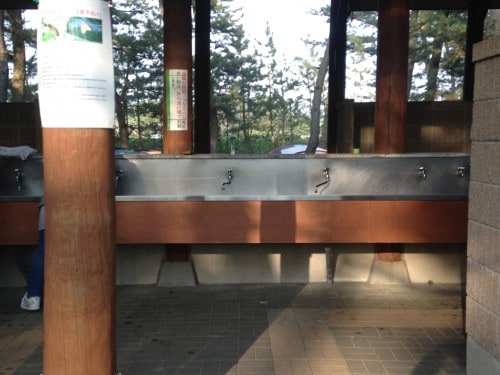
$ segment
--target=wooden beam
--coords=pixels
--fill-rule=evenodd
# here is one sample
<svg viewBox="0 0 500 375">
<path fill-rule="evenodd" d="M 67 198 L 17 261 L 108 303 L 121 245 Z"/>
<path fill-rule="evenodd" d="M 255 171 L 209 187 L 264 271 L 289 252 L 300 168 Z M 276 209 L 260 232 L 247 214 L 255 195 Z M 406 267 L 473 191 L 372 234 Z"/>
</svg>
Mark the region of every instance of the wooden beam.
<svg viewBox="0 0 500 375">
<path fill-rule="evenodd" d="M 166 110 L 164 118 L 166 123 L 164 124 L 163 153 L 173 155 L 191 154 L 193 150 L 192 98 L 192 50 L 191 1 L 181 0 L 170 0 L 164 2 L 164 42 L 165 46 L 164 59 L 166 90 L 168 94 L 168 86 L 167 77 L 170 70 L 179 70 L 185 72 L 187 79 L 187 86 L 186 91 L 187 99 L 187 103 L 184 103 L 182 97 L 179 108 L 184 113 L 185 127 L 177 127 L 176 122 L 170 122 L 175 114 L 173 110 L 170 114 Z M 164 109 L 177 99 L 175 97 L 169 97 L 166 93 Z"/>
<path fill-rule="evenodd" d="M 328 98 L 328 135 L 327 146 L 329 154 L 337 152 L 339 117 L 338 105 L 343 103 L 345 99 L 346 67 L 347 18 L 349 13 L 347 6 L 347 0 L 331 0 L 331 6 L 330 21 L 330 26 L 329 39 L 330 43 L 329 56 L 329 73 Z"/>
<path fill-rule="evenodd" d="M 295 201 L 189 202 L 170 201 L 156 202 L 117 202 L 117 243 L 150 243 L 154 244 L 171 243 L 183 244 L 188 243 L 466 243 L 468 202 L 464 201 Z"/>
<path fill-rule="evenodd" d="M 44 154 L 44 189 L 46 213 L 45 246 L 44 323 L 43 374 L 116 374 L 115 341 L 115 213 L 114 186 L 115 182 L 113 146 L 113 129 L 43 128 Z"/>
<path fill-rule="evenodd" d="M 375 130 L 374 149 L 376 153 L 386 154 L 401 153 L 405 151 L 405 135 L 407 108 L 408 47 L 409 39 L 409 12 L 406 0 L 381 0 L 380 5 L 378 27 L 378 42 L 376 83 Z"/>
<path fill-rule="evenodd" d="M 0 202 L 0 229 L 0 245 L 36 245 L 38 240 L 38 202 Z"/>
<path fill-rule="evenodd" d="M 408 0 L 409 9 L 414 10 L 467 10 L 469 6 L 470 0 Z M 348 0 L 350 9 L 353 11 L 374 11 L 378 10 L 378 0 Z M 500 0 L 489 0 L 489 9 L 500 9 Z"/>
<path fill-rule="evenodd" d="M 472 61 L 472 57 L 473 45 L 483 39 L 484 29 L 484 21 L 489 8 L 488 0 L 480 0 L 471 3 L 468 10 L 468 14 L 466 35 L 465 58 L 463 94 L 463 100 L 473 102 L 474 82 L 474 64 Z"/>
<path fill-rule="evenodd" d="M 210 153 L 210 143 L 211 139 L 210 128 L 210 107 L 211 103 L 210 98 L 210 10 L 210 0 L 196 0 L 195 5 L 195 60 L 194 93 L 195 97 L 194 104 L 194 149 L 195 153 Z"/>
<path fill-rule="evenodd" d="M 0 3 L 0 9 L 37 9 L 39 5 L 32 0 L 2 0 Z"/>
<path fill-rule="evenodd" d="M 261 243 L 265 242 L 304 243 L 466 243 L 467 232 L 468 201 L 376 201 L 295 201 L 187 202 L 176 201 L 164 202 L 116 202 L 117 222 L 116 233 L 118 244 L 164 243 Z M 37 244 L 37 202 L 0 202 L 1 245 Z"/>
<path fill-rule="evenodd" d="M 408 61 L 409 27 L 409 12 L 407 0 L 380 0 L 379 5 L 377 55 L 376 89 L 374 151 L 382 154 L 404 153 L 406 140 L 405 141 L 407 109 Z M 401 261 L 402 245 L 391 245 L 388 251 L 387 246 L 379 245 L 378 259 L 386 261 Z"/>
</svg>

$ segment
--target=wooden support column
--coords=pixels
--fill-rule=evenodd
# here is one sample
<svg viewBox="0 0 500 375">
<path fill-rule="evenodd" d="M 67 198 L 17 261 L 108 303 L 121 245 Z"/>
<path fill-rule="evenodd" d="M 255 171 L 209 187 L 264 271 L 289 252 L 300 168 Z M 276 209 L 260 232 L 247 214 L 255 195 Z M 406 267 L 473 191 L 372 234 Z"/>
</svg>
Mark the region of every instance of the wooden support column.
<svg viewBox="0 0 500 375">
<path fill-rule="evenodd" d="M 165 117 L 163 144 L 163 153 L 175 155 L 190 154 L 193 152 L 192 103 L 192 51 L 191 1 L 181 0 L 169 0 L 164 2 L 164 41 L 165 47 L 164 56 L 165 78 Z M 187 101 L 173 93 L 169 101 L 169 83 L 168 85 L 169 74 L 170 70 L 184 71 L 186 75 L 187 83 L 186 93 Z M 177 107 L 173 108 L 171 104 L 172 100 Z M 181 120 L 178 111 L 182 111 Z M 170 106 L 171 111 L 166 110 Z"/>
<path fill-rule="evenodd" d="M 333 153 L 337 152 L 339 112 L 338 106 L 344 102 L 345 98 L 346 66 L 347 21 L 348 13 L 347 4 L 347 0 L 331 0 L 330 25 L 329 39 L 330 43 L 329 56 L 329 64 L 328 107 L 328 136 L 327 143 L 328 153 Z"/>
<path fill-rule="evenodd" d="M 473 102 L 474 80 L 474 65 L 472 58 L 473 45 L 483 39 L 484 29 L 484 22 L 489 6 L 489 0 L 478 0 L 474 1 L 469 1 L 468 8 L 468 13 L 466 37 L 465 58 L 464 83 L 463 86 L 463 100 Z"/>
<path fill-rule="evenodd" d="M 32 0 L 2 0 L 0 4 L 0 9 L 37 9 L 37 3 L 36 3 Z"/>
<path fill-rule="evenodd" d="M 116 374 L 115 341 L 115 190 L 115 170 L 113 150 L 113 129 L 87 129 L 43 128 L 44 154 L 44 181 L 46 216 L 44 312 L 44 374 Z"/>
<path fill-rule="evenodd" d="M 378 46 L 376 85 L 375 130 L 374 149 L 376 153 L 388 154 L 405 152 L 405 134 L 407 110 L 407 92 L 409 25 L 409 10 L 407 0 L 381 0 L 379 4 L 378 27 Z M 386 261 L 400 261 L 403 246 L 399 244 L 376 244 L 376 250 L 379 260 Z"/>
<path fill-rule="evenodd" d="M 195 153 L 210 153 L 210 82 L 210 0 L 196 0 L 195 11 L 195 60 L 194 93 L 195 97 L 194 106 L 194 147 Z"/>
<path fill-rule="evenodd" d="M 382 0 L 379 2 L 378 43 L 376 84 L 375 129 L 374 149 L 376 153 L 388 154 L 405 152 L 405 134 L 407 107 L 408 46 L 409 40 L 409 11 L 407 0 Z"/>
</svg>

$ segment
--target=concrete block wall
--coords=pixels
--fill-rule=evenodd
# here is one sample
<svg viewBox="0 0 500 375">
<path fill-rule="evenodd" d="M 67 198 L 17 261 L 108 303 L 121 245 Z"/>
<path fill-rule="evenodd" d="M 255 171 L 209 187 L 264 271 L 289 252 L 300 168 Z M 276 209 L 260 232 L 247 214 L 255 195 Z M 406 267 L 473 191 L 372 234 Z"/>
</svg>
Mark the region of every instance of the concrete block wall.
<svg viewBox="0 0 500 375">
<path fill-rule="evenodd" d="M 468 337 L 467 348 L 467 374 L 500 374 L 500 165 L 500 36 L 480 42 L 474 47 L 475 77 L 473 120 L 471 132 L 471 180 L 469 198 L 469 220 L 467 254 L 467 288 L 466 311 L 466 329 Z"/>
</svg>

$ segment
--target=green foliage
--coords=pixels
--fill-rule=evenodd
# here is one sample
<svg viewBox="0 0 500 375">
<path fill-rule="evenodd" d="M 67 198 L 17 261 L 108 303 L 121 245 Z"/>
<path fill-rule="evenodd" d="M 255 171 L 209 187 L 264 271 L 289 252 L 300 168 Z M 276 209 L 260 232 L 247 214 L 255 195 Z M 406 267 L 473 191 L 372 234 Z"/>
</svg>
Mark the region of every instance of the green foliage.
<svg viewBox="0 0 500 375">
<path fill-rule="evenodd" d="M 212 87 L 211 103 L 219 133 L 213 135 L 217 139 L 219 152 L 230 150 L 230 139 L 237 139 L 237 148 L 239 153 L 260 153 L 291 140 L 307 137 L 309 133 L 310 98 L 316 75 L 318 56 L 310 56 L 314 62 L 308 59 L 299 59 L 293 64 L 277 59 L 272 31 L 268 25 L 265 31 L 266 38 L 264 42 L 258 43 L 254 49 L 249 48 L 249 41 L 245 36 L 243 27 L 240 23 L 241 10 L 232 8 L 232 0 L 212 1 L 211 69 Z"/>
<path fill-rule="evenodd" d="M 146 143 L 150 136 L 161 132 L 161 126 L 158 130 L 158 124 L 162 124 L 163 70 L 163 30 L 158 1 L 130 0 L 114 0 L 112 13 L 113 21 L 113 48 L 115 71 L 115 86 L 118 108 L 116 113 L 123 113 L 123 117 L 117 115 L 120 128 L 125 128 L 126 132 L 121 133 L 121 146 L 130 147 L 128 143 L 129 139 L 122 139 L 125 135 L 139 142 L 138 148 L 147 148 Z"/>
<path fill-rule="evenodd" d="M 412 89 L 410 93 L 410 100 L 460 100 L 462 96 L 463 80 L 465 60 L 465 52 L 467 17 L 467 12 L 449 11 L 415 11 L 417 16 L 411 18 L 413 22 L 409 26 L 415 43 L 410 44 L 410 55 L 414 65 L 414 73 L 412 79 Z"/>
<path fill-rule="evenodd" d="M 272 29 L 267 26 L 265 40 L 259 44 L 252 43 L 247 37 L 243 26 L 241 9 L 236 9 L 232 0 L 211 0 L 212 7 L 211 34 L 211 101 L 215 130 L 212 134 L 217 143 L 218 152 L 230 153 L 232 143 L 238 153 L 265 153 L 275 147 L 289 143 L 308 143 L 311 112 L 311 97 L 326 41 L 304 41 L 308 56 L 301 56 L 291 62 L 278 59 Z M 117 117 L 124 132 L 117 132 L 117 145 L 140 149 L 159 148 L 162 141 L 156 137 L 162 133 L 163 61 L 163 29 L 158 0 L 114 0 L 112 9 Z M 465 53 L 466 12 L 446 11 L 412 11 L 410 22 L 410 61 L 411 81 L 410 100 L 460 100 L 462 95 Z M 359 91 L 358 101 L 374 101 L 377 42 L 377 12 L 357 12 L 351 14 L 348 30 L 348 85 Z M 29 100 L 35 97 L 36 85 L 30 84 L 36 77 L 36 53 L 27 59 L 25 97 Z M 8 19 L 4 18 L 0 26 L 8 55 L 12 53 L 12 37 Z M 35 48 L 35 30 L 23 30 L 27 47 Z M 319 17 L 329 16 L 329 5 L 310 11 Z M 485 22 L 485 35 L 490 35 L 495 23 Z M 326 134 L 324 113 L 322 113 L 322 137 Z M 327 103 L 324 98 L 322 108 Z"/>
</svg>

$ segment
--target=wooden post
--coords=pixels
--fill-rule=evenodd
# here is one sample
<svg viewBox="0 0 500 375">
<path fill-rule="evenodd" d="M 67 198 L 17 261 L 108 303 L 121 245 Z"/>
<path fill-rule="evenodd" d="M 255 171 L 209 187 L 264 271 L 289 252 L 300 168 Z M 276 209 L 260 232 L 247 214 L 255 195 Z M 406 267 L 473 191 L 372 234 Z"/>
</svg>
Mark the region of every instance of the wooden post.
<svg viewBox="0 0 500 375">
<path fill-rule="evenodd" d="M 330 22 L 329 41 L 330 41 L 329 58 L 329 72 L 328 99 L 328 133 L 327 145 L 329 153 L 337 153 L 338 133 L 339 111 L 338 106 L 343 104 L 345 99 L 346 67 L 346 57 L 347 25 L 348 9 L 346 0 L 331 0 L 331 4 L 330 19 L 335 21 Z"/>
<path fill-rule="evenodd" d="M 390 154 L 404 152 L 405 146 L 405 134 L 407 107 L 408 46 L 409 40 L 409 12 L 407 0 L 380 0 L 379 5 L 378 38 L 377 73 L 376 78 L 375 132 L 374 147 L 376 153 Z"/>
<path fill-rule="evenodd" d="M 194 90 L 195 94 L 194 109 L 194 147 L 195 153 L 210 153 L 210 89 L 210 0 L 196 0 L 195 23 L 196 23 L 195 32 L 195 65 Z"/>
<path fill-rule="evenodd" d="M 113 150 L 113 129 L 87 129 L 43 128 L 44 154 L 44 180 L 46 215 L 46 230 L 44 308 L 44 374 L 116 374 L 115 343 L 115 170 Z"/>
<path fill-rule="evenodd" d="M 378 38 L 377 73 L 376 78 L 375 129 L 374 149 L 376 153 L 390 154 L 404 152 L 405 146 L 405 134 L 407 110 L 407 91 L 409 28 L 409 10 L 407 0 L 380 0 L 379 5 Z M 403 246 L 399 244 L 377 244 L 376 249 L 379 261 L 400 261 Z"/>
<path fill-rule="evenodd" d="M 468 7 L 468 12 L 466 36 L 465 59 L 463 94 L 463 101 L 473 101 L 474 87 L 474 65 L 472 58 L 473 45 L 483 39 L 484 29 L 484 22 L 489 6 L 489 0 L 479 0 L 481 1 L 469 2 Z"/>
<path fill-rule="evenodd" d="M 192 52 L 191 1 L 181 0 L 169 0 L 164 2 L 164 35 L 165 51 L 164 55 L 165 77 L 165 121 L 163 143 L 163 153 L 177 155 L 193 153 L 192 107 Z M 181 95 L 170 91 L 169 74 L 173 70 L 180 74 L 185 73 L 186 83 L 186 94 L 187 100 Z"/>
</svg>

